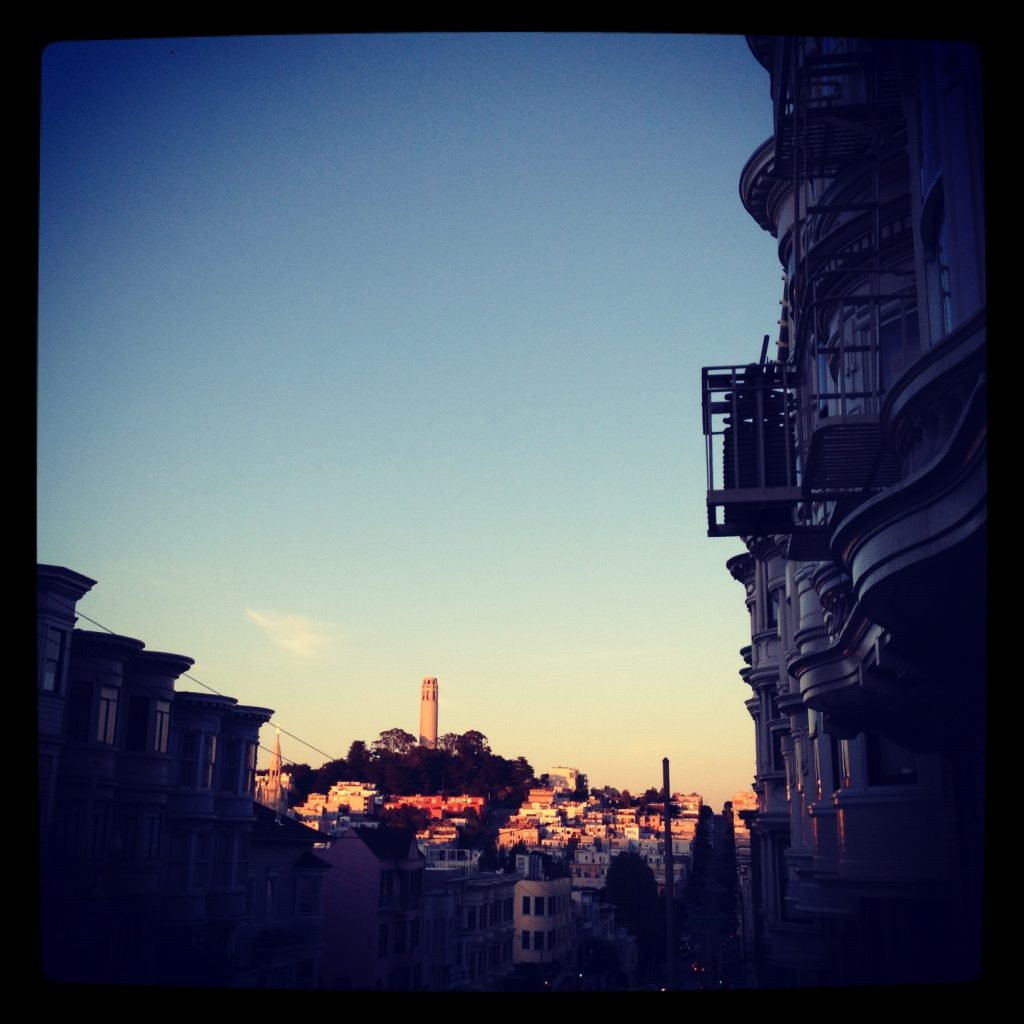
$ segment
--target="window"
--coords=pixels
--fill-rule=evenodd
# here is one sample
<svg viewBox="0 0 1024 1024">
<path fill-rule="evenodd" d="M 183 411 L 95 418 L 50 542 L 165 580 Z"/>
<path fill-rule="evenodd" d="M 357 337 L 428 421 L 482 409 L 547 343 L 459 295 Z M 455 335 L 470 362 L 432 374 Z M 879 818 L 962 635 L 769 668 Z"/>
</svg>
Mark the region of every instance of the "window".
<svg viewBox="0 0 1024 1024">
<path fill-rule="evenodd" d="M 204 759 L 202 788 L 209 789 L 213 789 L 213 784 L 216 758 L 217 736 L 208 734 L 205 738 L 205 754 Z"/>
<path fill-rule="evenodd" d="M 531 910 L 531 898 L 528 896 L 522 896 L 522 914 L 525 916 L 530 916 Z"/>
<path fill-rule="evenodd" d="M 155 700 L 155 723 L 154 752 L 166 754 L 168 749 L 168 739 L 170 716 L 170 702 L 165 700 Z"/>
<path fill-rule="evenodd" d="M 98 742 L 110 745 L 114 744 L 116 731 L 117 711 L 119 692 L 116 687 L 102 686 L 100 691 L 99 710 L 96 737 Z"/>
<path fill-rule="evenodd" d="M 536 950 L 543 951 L 544 947 L 544 932 L 537 930 L 533 932 L 534 944 L 534 949 Z"/>
<path fill-rule="evenodd" d="M 250 795 L 255 794 L 256 765 L 257 761 L 257 745 L 253 743 L 247 743 L 245 746 L 245 770 L 244 793 Z"/>
<path fill-rule="evenodd" d="M 782 771 L 785 769 L 784 746 L 784 733 L 781 731 L 776 731 L 772 733 L 772 769 L 775 771 Z"/>
<path fill-rule="evenodd" d="M 396 954 L 405 952 L 406 948 L 406 922 L 402 920 L 395 921 L 395 933 L 394 950 Z"/>
<path fill-rule="evenodd" d="M 467 910 L 467 916 L 466 927 L 470 930 L 476 930 L 476 907 L 469 907 Z"/>
<path fill-rule="evenodd" d="M 524 950 L 530 950 L 530 932 L 527 930 L 523 930 L 521 934 L 521 948 Z"/>
<path fill-rule="evenodd" d="M 936 262 L 938 266 L 939 286 L 943 329 L 947 335 L 953 328 L 953 314 L 949 259 L 950 248 L 947 225 L 943 209 L 939 213 L 940 219 L 936 242 Z"/>
<path fill-rule="evenodd" d="M 534 901 L 535 905 L 534 912 L 536 916 L 544 916 L 545 912 L 544 906 L 545 902 L 545 898 L 542 896 L 537 896 Z"/>
<path fill-rule="evenodd" d="M 43 659 L 43 690 L 57 694 L 61 693 L 63 671 L 65 656 L 66 635 L 64 631 L 51 626 L 47 628 Z"/>
</svg>

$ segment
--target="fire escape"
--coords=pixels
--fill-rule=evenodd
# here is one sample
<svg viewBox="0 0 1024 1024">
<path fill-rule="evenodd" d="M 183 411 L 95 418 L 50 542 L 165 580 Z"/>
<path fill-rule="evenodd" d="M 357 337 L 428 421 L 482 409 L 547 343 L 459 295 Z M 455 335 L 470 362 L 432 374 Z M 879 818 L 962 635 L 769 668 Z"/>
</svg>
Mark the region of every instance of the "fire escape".
<svg viewBox="0 0 1024 1024">
<path fill-rule="evenodd" d="M 701 371 L 708 474 L 708 535 L 800 534 L 808 552 L 827 536 L 830 520 L 894 481 L 899 468 L 881 433 L 880 414 L 883 395 L 899 371 L 904 352 L 916 343 L 916 298 L 906 165 L 906 136 L 898 61 L 877 42 L 849 52 L 826 52 L 793 39 L 776 40 L 773 85 L 775 116 L 774 152 L 765 173 L 775 189 L 784 189 L 793 208 L 793 225 L 785 249 L 789 254 L 777 361 L 767 361 L 767 337 L 758 365 L 709 367 Z"/>
</svg>

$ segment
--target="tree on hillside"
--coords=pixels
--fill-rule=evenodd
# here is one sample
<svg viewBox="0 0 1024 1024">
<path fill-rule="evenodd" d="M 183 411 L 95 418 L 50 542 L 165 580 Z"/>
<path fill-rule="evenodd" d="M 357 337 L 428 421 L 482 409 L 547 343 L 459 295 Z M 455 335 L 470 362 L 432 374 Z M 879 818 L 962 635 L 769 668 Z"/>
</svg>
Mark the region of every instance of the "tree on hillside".
<svg viewBox="0 0 1024 1024">
<path fill-rule="evenodd" d="M 355 740 L 350 746 L 346 760 L 353 781 L 362 780 L 368 780 L 368 771 L 371 757 L 365 741 Z"/>
<path fill-rule="evenodd" d="M 486 736 L 477 730 L 469 730 L 458 738 L 456 749 L 459 756 L 466 758 L 478 758 L 491 753 L 490 747 Z"/>
<path fill-rule="evenodd" d="M 349 766 L 345 758 L 327 762 L 314 772 L 311 782 L 310 792 L 327 793 L 336 782 L 350 778 Z"/>
<path fill-rule="evenodd" d="M 304 803 L 314 788 L 315 772 L 308 764 L 304 763 L 290 764 L 286 769 L 290 776 L 291 782 L 291 790 L 289 800 L 291 806 Z"/>
<path fill-rule="evenodd" d="M 397 808 L 388 810 L 383 813 L 381 820 L 382 824 L 387 827 L 406 828 L 418 831 L 426 827 L 430 821 L 430 812 L 426 809 L 414 807 L 410 805 L 402 805 Z"/>
<path fill-rule="evenodd" d="M 382 732 L 377 740 L 373 742 L 372 747 L 375 755 L 387 754 L 406 755 L 416 746 L 417 742 L 415 736 L 400 728 L 393 728 Z"/>
</svg>

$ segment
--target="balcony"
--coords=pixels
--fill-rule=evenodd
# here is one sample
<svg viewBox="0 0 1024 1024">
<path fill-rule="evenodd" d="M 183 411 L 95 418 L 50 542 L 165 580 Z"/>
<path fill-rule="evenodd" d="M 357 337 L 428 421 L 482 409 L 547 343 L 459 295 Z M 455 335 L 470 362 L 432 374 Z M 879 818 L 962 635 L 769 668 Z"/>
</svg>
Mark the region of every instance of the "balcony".
<svg viewBox="0 0 1024 1024">
<path fill-rule="evenodd" d="M 708 536 L 730 536 L 787 533 L 794 531 L 793 509 L 803 497 L 799 484 L 794 431 L 797 403 L 795 370 L 786 364 L 765 363 L 742 366 L 705 367 L 702 371 L 702 414 L 706 444 Z M 723 509 L 721 523 L 717 512 Z"/>
</svg>

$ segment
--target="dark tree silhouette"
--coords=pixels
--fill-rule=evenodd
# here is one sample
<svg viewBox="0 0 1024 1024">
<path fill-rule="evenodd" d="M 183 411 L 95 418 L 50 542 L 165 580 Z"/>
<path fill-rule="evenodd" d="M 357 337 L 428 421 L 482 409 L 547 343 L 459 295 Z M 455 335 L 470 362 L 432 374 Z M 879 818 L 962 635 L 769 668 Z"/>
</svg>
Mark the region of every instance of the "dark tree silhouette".
<svg viewBox="0 0 1024 1024">
<path fill-rule="evenodd" d="M 637 937 L 642 964 L 649 966 L 659 958 L 662 945 L 662 907 L 653 872 L 641 856 L 633 851 L 620 853 L 609 865 L 604 897 L 616 906 L 616 924 L 624 927 Z"/>
</svg>

